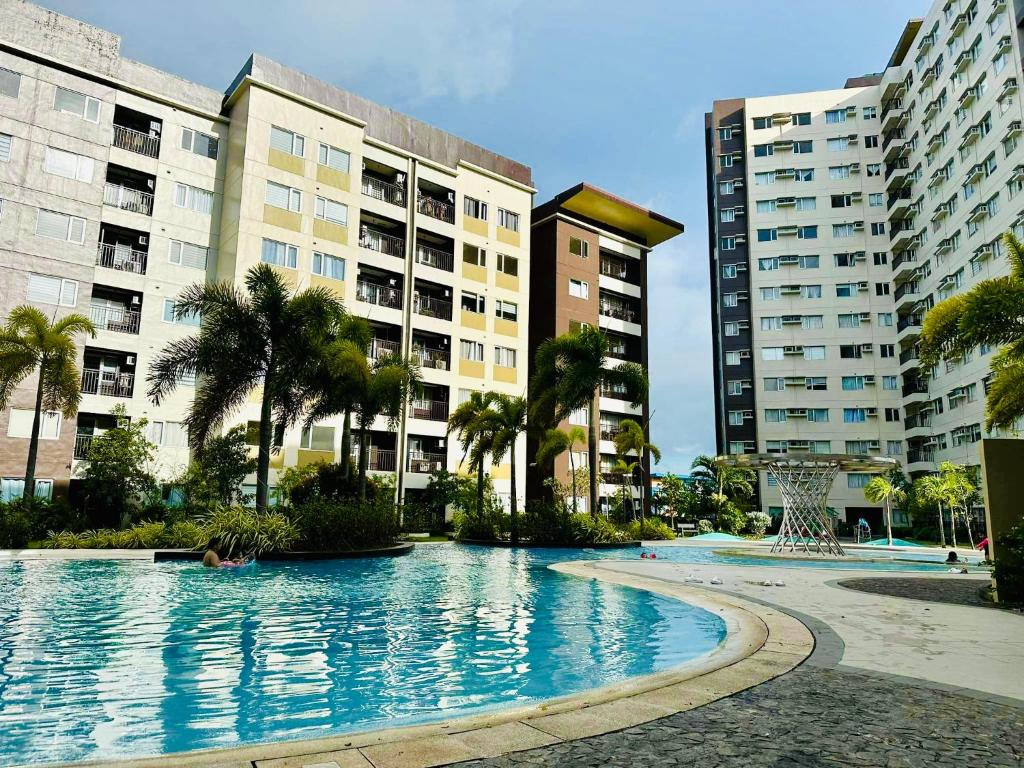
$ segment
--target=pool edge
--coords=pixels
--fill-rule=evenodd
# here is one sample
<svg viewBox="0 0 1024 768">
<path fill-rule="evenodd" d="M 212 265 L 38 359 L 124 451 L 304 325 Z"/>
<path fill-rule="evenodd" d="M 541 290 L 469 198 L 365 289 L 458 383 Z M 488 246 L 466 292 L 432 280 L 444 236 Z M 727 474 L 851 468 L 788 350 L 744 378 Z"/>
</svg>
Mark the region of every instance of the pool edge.
<svg viewBox="0 0 1024 768">
<path fill-rule="evenodd" d="M 119 768 L 165 768 L 169 766 L 287 768 L 334 760 L 341 766 L 364 766 L 368 768 L 420 768 L 496 756 L 620 730 L 701 706 L 776 678 L 804 662 L 814 650 L 814 636 L 801 621 L 778 610 L 731 595 L 667 581 L 600 569 L 591 560 L 551 564 L 551 569 L 571 575 L 634 588 L 676 599 L 717 614 L 726 622 L 727 634 L 716 650 L 671 669 L 531 705 L 463 717 L 437 723 L 255 745 L 177 753 L 153 757 L 35 765 L 31 768 L 104 765 Z"/>
</svg>

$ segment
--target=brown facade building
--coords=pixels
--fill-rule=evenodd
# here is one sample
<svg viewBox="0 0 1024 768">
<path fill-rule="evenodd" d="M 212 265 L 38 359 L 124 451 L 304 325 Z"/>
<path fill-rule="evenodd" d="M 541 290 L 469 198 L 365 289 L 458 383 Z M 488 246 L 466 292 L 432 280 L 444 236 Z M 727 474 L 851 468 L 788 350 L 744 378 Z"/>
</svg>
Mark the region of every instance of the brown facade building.
<svg viewBox="0 0 1024 768">
<path fill-rule="evenodd" d="M 582 182 L 532 210 L 532 259 L 529 345 L 532 353 L 542 341 L 586 325 L 598 327 L 610 338 L 613 362 L 631 361 L 648 367 L 647 261 L 651 248 L 681 233 L 684 225 Z M 595 414 L 580 412 L 572 415 L 562 427 L 578 425 L 586 429 L 590 419 L 599 419 L 600 491 L 602 508 L 607 511 L 620 486 L 609 472 L 617 457 L 612 439 L 622 419 L 635 419 L 647 428 L 650 416 L 648 403 L 636 409 L 613 390 L 602 391 Z M 567 484 L 571 480 L 570 454 L 559 455 L 554 466 L 554 477 Z M 528 498 L 540 498 L 545 473 L 534 466 L 530 473 Z M 577 444 L 571 458 L 576 468 L 587 467 L 587 445 Z M 579 510 L 586 509 L 586 482 L 578 486 Z M 645 478 L 649 478 L 649 457 L 645 457 Z M 644 499 L 649 498 L 649 487 L 644 490 Z"/>
</svg>

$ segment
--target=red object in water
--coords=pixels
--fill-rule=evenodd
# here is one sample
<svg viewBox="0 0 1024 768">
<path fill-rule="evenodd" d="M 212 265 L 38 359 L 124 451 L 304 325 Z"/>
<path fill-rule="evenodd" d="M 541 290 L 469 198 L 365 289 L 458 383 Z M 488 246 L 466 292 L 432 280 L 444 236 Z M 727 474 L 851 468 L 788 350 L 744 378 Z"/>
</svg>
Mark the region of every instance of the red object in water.
<svg viewBox="0 0 1024 768">
<path fill-rule="evenodd" d="M 650 556 L 651 559 L 656 559 L 657 557 L 658 556 L 654 553 L 651 553 Z"/>
<path fill-rule="evenodd" d="M 647 553 L 641 553 L 641 557 L 642 559 L 646 559 L 648 557 Z"/>
</svg>

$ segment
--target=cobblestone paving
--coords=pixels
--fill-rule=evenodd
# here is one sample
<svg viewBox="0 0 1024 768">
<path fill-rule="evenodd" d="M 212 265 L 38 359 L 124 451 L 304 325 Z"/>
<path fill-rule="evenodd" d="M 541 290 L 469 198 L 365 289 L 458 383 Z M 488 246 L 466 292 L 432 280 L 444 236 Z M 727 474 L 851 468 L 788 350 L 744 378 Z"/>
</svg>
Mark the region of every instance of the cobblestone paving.
<svg viewBox="0 0 1024 768">
<path fill-rule="evenodd" d="M 843 670 L 804 666 L 775 680 L 705 706 L 622 731 L 461 765 L 477 768 L 515 768 L 535 765 L 574 768 L 605 766 L 694 766 L 698 768 L 814 767 L 818 766 L 904 768 L 987 766 L 994 767 L 1024 766 L 1024 708 L 1012 707 Z"/>
<path fill-rule="evenodd" d="M 859 591 L 889 596 L 911 598 L 928 601 L 973 606 L 993 607 L 981 598 L 980 591 L 986 583 L 975 579 L 941 578 L 857 578 L 838 581 L 841 586 Z"/>
</svg>

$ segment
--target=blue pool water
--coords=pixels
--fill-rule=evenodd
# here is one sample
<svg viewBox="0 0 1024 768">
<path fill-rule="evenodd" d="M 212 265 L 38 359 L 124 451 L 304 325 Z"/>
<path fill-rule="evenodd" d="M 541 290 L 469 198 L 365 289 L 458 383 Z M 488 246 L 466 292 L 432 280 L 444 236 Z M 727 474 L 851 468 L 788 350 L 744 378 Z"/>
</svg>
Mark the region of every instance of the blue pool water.
<svg viewBox="0 0 1024 768">
<path fill-rule="evenodd" d="M 401 558 L 292 564 L 261 564 L 241 572 L 205 569 L 195 564 L 100 561 L 0 562 L 0 765 L 48 761 L 99 760 L 317 736 L 359 729 L 410 724 L 571 693 L 676 665 L 712 651 L 725 635 L 722 619 L 701 609 L 646 593 L 558 574 L 546 567 L 550 562 L 592 556 L 576 550 L 544 552 L 425 544 Z"/>
</svg>

